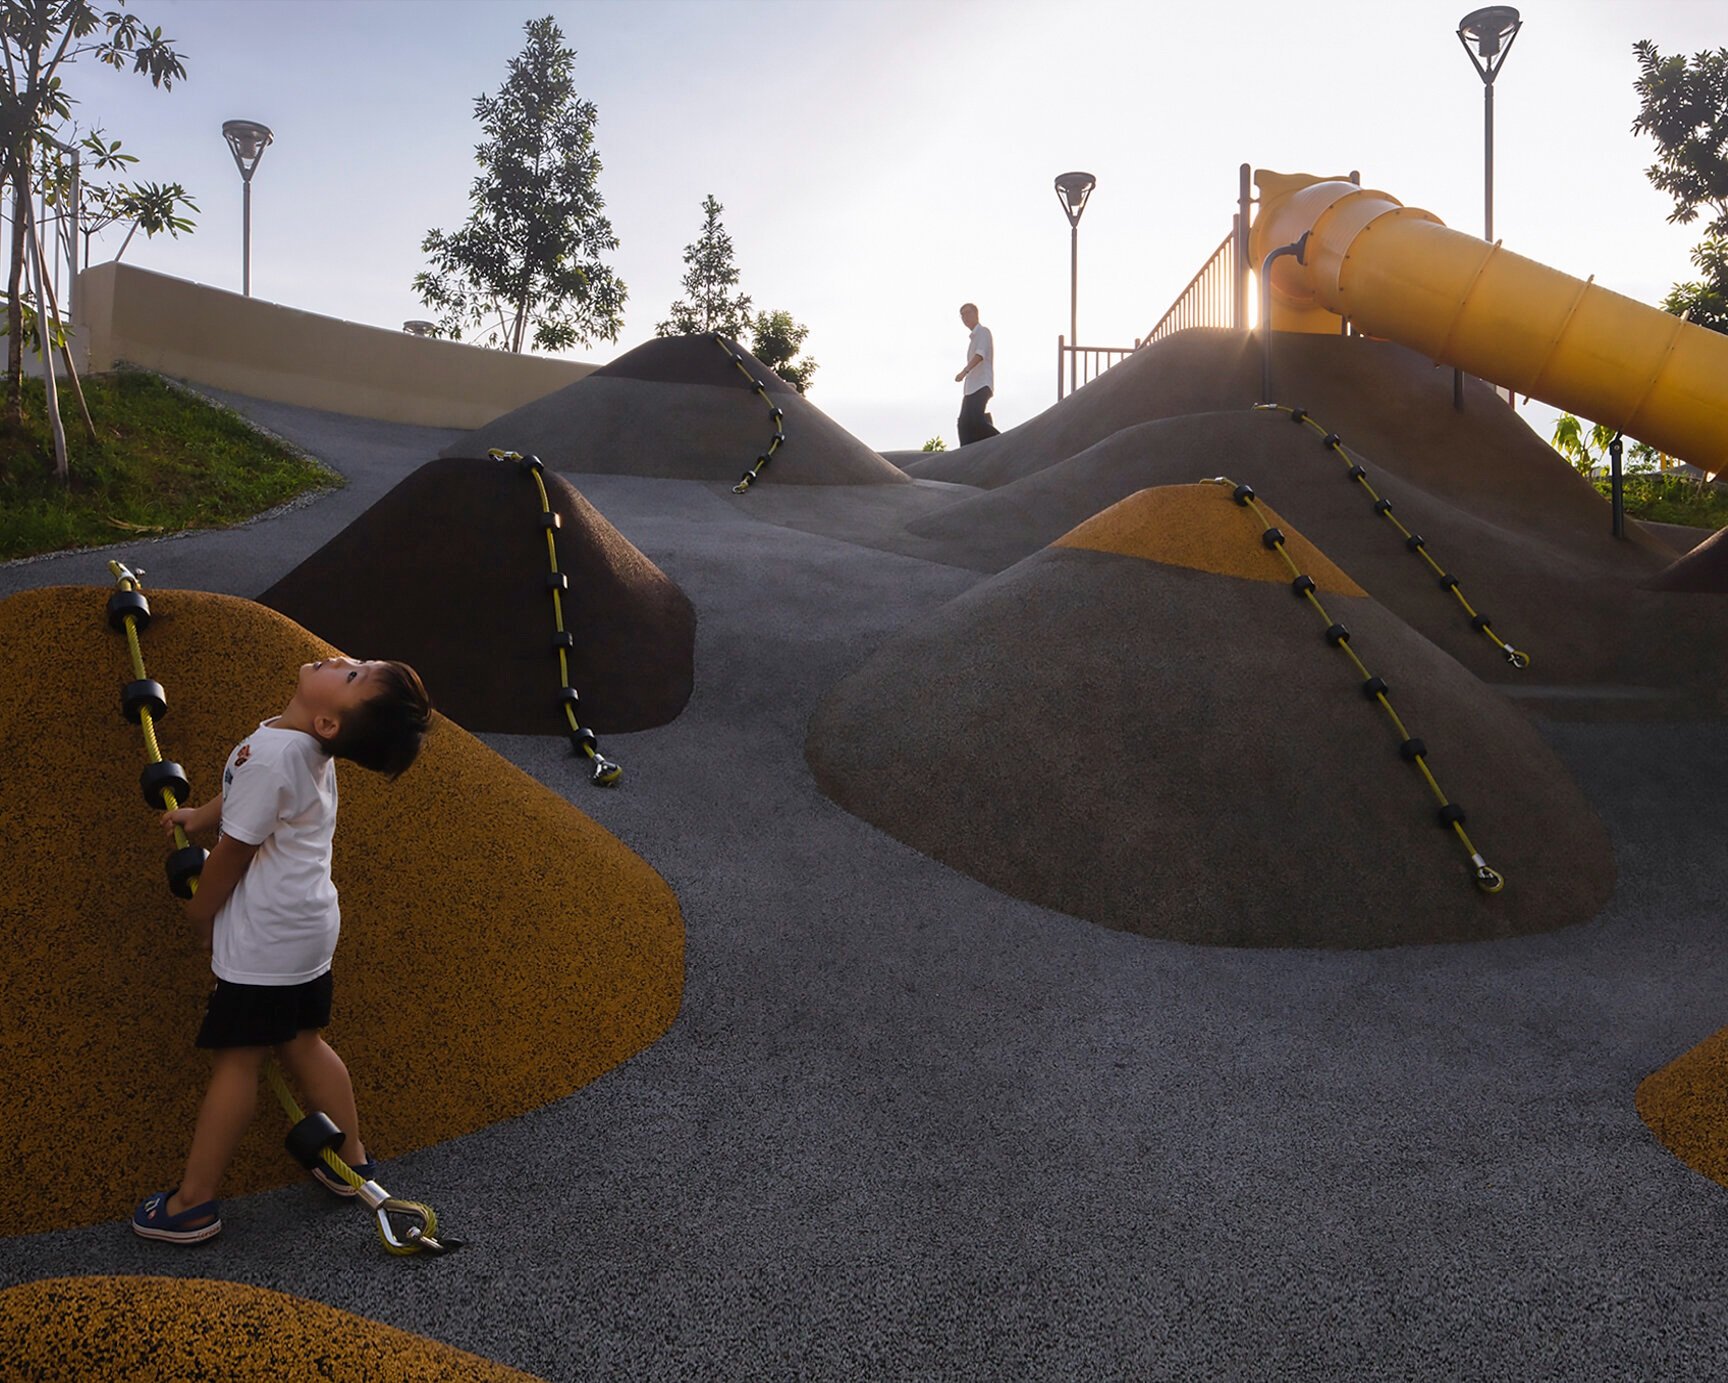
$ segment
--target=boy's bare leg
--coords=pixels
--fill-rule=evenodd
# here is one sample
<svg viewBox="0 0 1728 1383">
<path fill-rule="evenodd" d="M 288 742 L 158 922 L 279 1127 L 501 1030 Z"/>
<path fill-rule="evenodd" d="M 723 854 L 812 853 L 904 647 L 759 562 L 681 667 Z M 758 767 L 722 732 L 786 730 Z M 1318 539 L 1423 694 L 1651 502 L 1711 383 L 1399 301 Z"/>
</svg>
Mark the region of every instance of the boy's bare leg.
<svg viewBox="0 0 1728 1383">
<path fill-rule="evenodd" d="M 201 1106 L 180 1187 L 167 1203 L 168 1214 L 177 1214 L 215 1198 L 218 1184 L 255 1112 L 259 1069 L 266 1049 L 251 1047 L 217 1049 L 210 1083 Z"/>
<path fill-rule="evenodd" d="M 357 1107 L 349 1074 L 343 1060 L 322 1038 L 317 1030 L 309 1029 L 301 1032 L 291 1041 L 276 1047 L 277 1053 L 305 1096 L 310 1107 L 326 1114 L 345 1134 L 345 1140 L 337 1150 L 339 1156 L 351 1167 L 367 1159 L 360 1136 Z"/>
</svg>

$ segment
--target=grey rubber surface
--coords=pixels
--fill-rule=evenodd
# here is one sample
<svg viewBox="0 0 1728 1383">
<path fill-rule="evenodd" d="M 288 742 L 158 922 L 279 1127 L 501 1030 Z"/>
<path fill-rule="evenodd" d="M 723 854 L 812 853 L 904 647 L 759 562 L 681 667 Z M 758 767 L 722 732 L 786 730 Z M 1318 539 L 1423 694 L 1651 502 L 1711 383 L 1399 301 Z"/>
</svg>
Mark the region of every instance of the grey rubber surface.
<svg viewBox="0 0 1728 1383">
<path fill-rule="evenodd" d="M 491 737 L 495 747 L 621 835 L 677 889 L 688 927 L 686 1007 L 666 1039 L 571 1098 L 468 1138 L 383 1164 L 387 1186 L 437 1206 L 444 1229 L 472 1246 L 440 1262 L 387 1258 L 357 1210 L 298 1189 L 226 1202 L 224 1236 L 199 1250 L 144 1243 L 116 1224 L 0 1242 L 0 1286 L 64 1272 L 227 1277 L 304 1295 L 555 1378 L 1707 1379 L 1728 1373 L 1727 1191 L 1686 1169 L 1652 1139 L 1632 1108 L 1637 1080 L 1728 1022 L 1728 956 L 1720 941 L 1728 726 L 1642 723 L 1543 727 L 1610 827 L 1620 887 L 1595 921 L 1544 936 L 1476 945 L 1341 954 L 1195 948 L 1113 932 L 1004 897 L 896 843 L 821 797 L 802 758 L 806 723 L 821 695 L 890 635 L 980 580 L 977 574 L 758 521 L 741 500 L 696 483 L 588 476 L 576 482 L 598 509 L 687 592 L 699 611 L 696 693 L 670 727 L 606 741 L 629 775 L 615 794 L 590 789 L 557 739 Z M 265 524 L 132 550 L 156 584 L 255 593 L 363 509 L 352 489 Z M 319 455 L 381 471 L 379 492 L 437 450 L 437 436 L 391 441 L 372 425 L 260 406 L 257 413 Z M 0 567 L 0 591 L 105 580 L 104 554 Z M 151 1099 L 150 1053 L 138 1052 L 138 1099 Z"/>
</svg>

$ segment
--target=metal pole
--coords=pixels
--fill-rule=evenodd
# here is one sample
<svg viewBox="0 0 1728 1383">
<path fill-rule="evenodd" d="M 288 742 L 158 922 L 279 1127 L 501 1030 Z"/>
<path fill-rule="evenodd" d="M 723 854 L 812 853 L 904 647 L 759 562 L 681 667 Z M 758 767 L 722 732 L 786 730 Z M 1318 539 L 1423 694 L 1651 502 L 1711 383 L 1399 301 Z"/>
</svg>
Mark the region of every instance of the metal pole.
<svg viewBox="0 0 1728 1383">
<path fill-rule="evenodd" d="M 1617 538 L 1624 538 L 1625 530 L 1622 463 L 1623 442 L 1621 434 L 1617 433 L 1608 446 L 1611 464 L 1612 535 Z"/>
<path fill-rule="evenodd" d="M 1252 217 L 1252 172 L 1250 164 L 1244 163 L 1239 166 L 1239 189 L 1236 231 L 1236 276 L 1233 326 L 1240 331 L 1248 328 L 1248 285 L 1251 271 L 1249 249 L 1249 230 Z"/>
<path fill-rule="evenodd" d="M 251 215 L 250 178 L 246 178 L 243 185 L 243 295 L 250 297 L 250 249 Z"/>
<path fill-rule="evenodd" d="M 1494 83 L 1490 80 L 1484 83 L 1485 107 L 1484 139 L 1485 143 L 1485 239 L 1489 244 L 1493 244 L 1493 188 L 1494 184 L 1493 171 Z"/>
<path fill-rule="evenodd" d="M 1071 226 L 1071 320 L 1070 343 L 1073 349 L 1070 358 L 1070 373 L 1069 392 L 1073 392 L 1077 387 L 1076 378 L 1078 347 L 1077 318 L 1077 250 L 1078 224 L 1076 220 Z"/>
<path fill-rule="evenodd" d="M 1285 255 L 1294 255 L 1299 264 L 1305 263 L 1305 248 L 1312 231 L 1307 231 L 1298 241 L 1273 250 L 1264 258 L 1260 280 L 1260 314 L 1263 343 L 1261 403 L 1274 403 L 1272 395 L 1271 341 L 1271 305 L 1270 274 L 1273 260 Z"/>
</svg>

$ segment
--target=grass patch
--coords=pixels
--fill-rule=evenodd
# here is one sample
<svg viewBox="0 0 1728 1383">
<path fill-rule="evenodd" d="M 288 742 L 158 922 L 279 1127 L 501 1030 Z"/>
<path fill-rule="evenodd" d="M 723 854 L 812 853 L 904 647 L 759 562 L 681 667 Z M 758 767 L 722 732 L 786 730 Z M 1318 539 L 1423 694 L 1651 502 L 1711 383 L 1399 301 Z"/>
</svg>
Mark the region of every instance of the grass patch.
<svg viewBox="0 0 1728 1383">
<path fill-rule="evenodd" d="M 1728 488 L 1720 484 L 1701 484 L 1694 478 L 1656 473 L 1634 473 L 1623 476 L 1624 509 L 1629 516 L 1653 522 L 1684 525 L 1715 530 L 1728 526 Z M 1608 476 L 1596 476 L 1591 479 L 1599 493 L 1611 500 L 1611 484 Z"/>
<path fill-rule="evenodd" d="M 339 487 L 344 482 L 335 472 L 256 430 L 242 418 L 144 371 L 124 370 L 82 380 L 99 439 L 91 443 L 69 388 L 60 391 L 69 457 L 69 485 L 54 479 L 52 442 L 41 380 L 25 380 L 25 428 L 21 431 L 0 423 L 0 560 L 195 529 L 228 527 L 312 491 Z"/>
</svg>

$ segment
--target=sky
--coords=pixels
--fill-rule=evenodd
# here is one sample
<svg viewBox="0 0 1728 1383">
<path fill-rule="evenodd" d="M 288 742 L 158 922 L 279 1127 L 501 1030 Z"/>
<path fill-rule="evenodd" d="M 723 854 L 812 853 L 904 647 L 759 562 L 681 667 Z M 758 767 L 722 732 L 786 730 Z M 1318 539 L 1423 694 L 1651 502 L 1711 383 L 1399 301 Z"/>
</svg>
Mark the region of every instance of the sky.
<svg viewBox="0 0 1728 1383">
<path fill-rule="evenodd" d="M 236 291 L 241 281 L 241 180 L 219 130 L 227 118 L 256 119 L 276 134 L 253 181 L 252 293 L 271 302 L 390 328 L 428 313 L 411 289 L 427 230 L 460 226 L 475 173 L 473 99 L 500 86 L 530 19 L 552 14 L 574 49 L 577 92 L 598 107 L 599 186 L 620 245 L 610 262 L 629 289 L 622 335 L 568 353 L 600 364 L 649 339 L 675 297 L 706 194 L 720 200 L 745 290 L 760 308 L 784 308 L 811 329 L 805 350 L 820 363 L 809 400 L 873 448 L 912 448 L 939 434 L 953 447 L 966 340 L 957 305 L 975 300 L 996 341 L 995 422 L 1006 430 L 1056 401 L 1056 340 L 1069 324 L 1069 227 L 1052 187 L 1056 174 L 1082 168 L 1098 180 L 1079 229 L 1079 333 L 1082 344 L 1125 346 L 1146 333 L 1230 229 L 1240 163 L 1282 171 L 1348 173 L 1473 234 L 1482 231 L 1482 84 L 1454 34 L 1466 0 L 1337 0 L 1322 7 L 1240 0 L 1234 6 L 1063 0 L 133 0 L 129 7 L 176 42 L 188 75 L 170 91 L 87 62 L 66 73 L 81 124 L 100 126 L 141 158 L 134 177 L 183 183 L 201 208 L 194 235 L 133 240 L 125 262 Z M 1544 0 L 1531 6 L 1495 89 L 1495 233 L 1511 250 L 1649 303 L 1687 276 L 1698 229 L 1666 223 L 1673 204 L 1646 181 L 1654 146 L 1633 134 L 1636 39 L 1685 54 L 1728 45 L 1728 7 L 1719 0 Z M 118 233 L 97 244 L 98 261 L 119 249 Z"/>
</svg>

